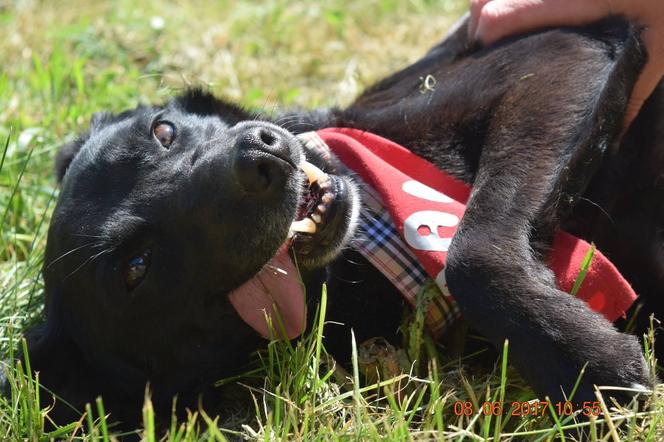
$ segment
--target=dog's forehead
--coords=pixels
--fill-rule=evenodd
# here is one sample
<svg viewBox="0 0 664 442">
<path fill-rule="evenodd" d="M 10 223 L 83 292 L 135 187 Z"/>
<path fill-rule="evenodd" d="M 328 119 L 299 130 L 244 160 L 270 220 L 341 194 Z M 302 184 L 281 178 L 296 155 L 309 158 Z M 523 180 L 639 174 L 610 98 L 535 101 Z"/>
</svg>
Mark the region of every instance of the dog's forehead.
<svg viewBox="0 0 664 442">
<path fill-rule="evenodd" d="M 70 166 L 70 171 L 87 170 L 90 165 L 113 159 L 107 157 L 113 155 L 122 145 L 127 133 L 131 132 L 133 125 L 139 117 L 135 116 L 130 118 L 125 119 L 98 127 L 93 127 L 92 134 L 82 147 L 80 151 L 73 160 Z"/>
<path fill-rule="evenodd" d="M 167 107 L 163 112 L 159 114 L 159 118 L 175 124 L 176 128 L 183 129 L 192 129 L 194 134 L 198 134 L 205 135 L 201 132 L 196 131 L 200 129 L 213 129 L 217 134 L 226 129 L 230 128 L 235 124 L 225 119 L 223 115 L 202 115 L 178 108 Z"/>
</svg>

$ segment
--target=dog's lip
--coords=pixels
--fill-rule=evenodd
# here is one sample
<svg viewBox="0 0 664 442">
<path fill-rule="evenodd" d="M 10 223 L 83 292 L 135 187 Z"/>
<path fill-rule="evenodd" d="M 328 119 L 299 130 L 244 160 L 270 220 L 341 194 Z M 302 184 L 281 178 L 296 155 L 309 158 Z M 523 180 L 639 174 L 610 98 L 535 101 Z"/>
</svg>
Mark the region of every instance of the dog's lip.
<svg viewBox="0 0 664 442">
<path fill-rule="evenodd" d="M 315 224 L 315 232 L 295 232 L 288 240 L 287 244 L 293 250 L 296 255 L 311 257 L 319 254 L 324 255 L 331 245 L 339 242 L 341 228 L 346 224 L 348 192 L 347 186 L 343 179 L 330 174 L 328 187 L 324 194 L 325 201 L 316 207 L 319 212 L 322 205 L 324 208 L 323 215 L 320 222 Z M 308 224 L 314 221 L 310 218 L 304 218 Z M 318 212 L 314 211 L 314 215 Z"/>
</svg>

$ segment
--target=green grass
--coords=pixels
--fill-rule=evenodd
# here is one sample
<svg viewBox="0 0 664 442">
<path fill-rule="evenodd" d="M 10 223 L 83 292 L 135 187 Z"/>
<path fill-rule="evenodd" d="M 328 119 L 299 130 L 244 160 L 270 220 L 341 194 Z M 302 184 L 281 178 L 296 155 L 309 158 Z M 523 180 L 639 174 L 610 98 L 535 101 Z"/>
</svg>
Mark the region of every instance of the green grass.
<svg viewBox="0 0 664 442">
<path fill-rule="evenodd" d="M 466 8 L 463 0 L 257 1 L 141 2 L 122 0 L 112 2 L 0 0 L 0 208 L 0 359 L 12 360 L 25 330 L 42 319 L 43 288 L 40 275 L 47 225 L 58 192 L 52 174 L 52 159 L 58 147 L 84 129 L 94 111 L 122 110 L 142 102 L 160 101 L 188 85 L 203 85 L 246 106 L 270 111 L 287 106 L 325 106 L 345 103 L 372 81 L 415 59 L 444 35 L 446 29 Z M 143 412 L 144 426 L 135 431 L 145 440 L 191 441 L 237 439 L 352 439 L 549 440 L 574 438 L 574 429 L 584 427 L 592 440 L 608 440 L 617 434 L 622 440 L 663 440 L 664 403 L 658 393 L 644 410 L 614 409 L 608 417 L 586 421 L 557 415 L 554 406 L 542 416 L 483 415 L 479 411 L 483 403 L 531 401 L 534 395 L 508 364 L 508 344 L 495 366 L 480 363 L 481 354 L 458 360 L 439 352 L 429 339 L 421 339 L 421 315 L 414 314 L 402 349 L 390 349 L 394 364 L 381 365 L 379 374 L 364 371 L 362 343 L 354 343 L 353 371 L 348 373 L 334 363 L 323 348 L 325 302 L 318 312 L 318 327 L 296 344 L 273 341 L 259 357 L 256 371 L 235 379 L 221 380 L 222 388 L 234 388 L 247 406 L 231 415 L 218 417 L 194 409 L 185 420 L 171 422 L 166 435 L 157 432 L 154 412 L 147 394 Z M 18 365 L 7 370 L 12 390 L 11 398 L 0 400 L 0 440 L 111 440 L 118 436 L 100 400 L 83 409 L 81 419 L 47 433 L 48 409 L 39 408 L 37 378 L 28 377 L 29 367 Z M 645 338 L 649 363 L 655 368 L 652 333 Z M 470 403 L 470 416 L 455 415 L 454 403 Z"/>
</svg>

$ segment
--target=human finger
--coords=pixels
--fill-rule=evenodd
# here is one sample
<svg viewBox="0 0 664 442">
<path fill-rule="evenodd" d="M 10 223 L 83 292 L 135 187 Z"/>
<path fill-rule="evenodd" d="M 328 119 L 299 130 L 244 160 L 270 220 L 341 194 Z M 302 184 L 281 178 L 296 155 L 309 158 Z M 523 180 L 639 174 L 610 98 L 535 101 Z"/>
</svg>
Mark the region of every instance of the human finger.
<svg viewBox="0 0 664 442">
<path fill-rule="evenodd" d="M 470 40 L 473 40 L 476 32 L 478 23 L 480 18 L 481 12 L 485 5 L 494 0 L 471 0 L 470 5 L 470 16 L 468 28 L 468 35 Z"/>
<path fill-rule="evenodd" d="M 605 0 L 494 0 L 484 4 L 481 8 L 474 33 L 473 38 L 485 44 L 489 44 L 509 35 L 526 32 L 545 27 L 558 26 L 579 26 L 597 20 L 611 14 L 610 2 Z"/>
<path fill-rule="evenodd" d="M 652 93 L 662 79 L 664 72 L 664 43 L 662 40 L 662 34 L 664 26 L 664 21 L 661 27 L 650 27 L 645 30 L 642 35 L 642 39 L 648 51 L 648 60 L 634 87 L 626 109 L 624 124 L 626 130 L 637 115 L 644 103 Z"/>
</svg>

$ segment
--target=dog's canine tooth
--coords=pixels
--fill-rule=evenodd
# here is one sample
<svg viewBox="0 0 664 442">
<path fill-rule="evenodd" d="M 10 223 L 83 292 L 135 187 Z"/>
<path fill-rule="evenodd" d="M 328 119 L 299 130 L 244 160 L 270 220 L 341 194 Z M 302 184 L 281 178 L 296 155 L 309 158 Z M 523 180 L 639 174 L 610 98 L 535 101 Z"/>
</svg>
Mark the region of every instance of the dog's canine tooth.
<svg viewBox="0 0 664 442">
<path fill-rule="evenodd" d="M 320 214 L 316 213 L 312 213 L 310 217 L 315 223 L 319 224 L 322 222 L 322 218 Z"/>
<path fill-rule="evenodd" d="M 317 182 L 320 184 L 327 182 L 329 179 L 328 175 L 321 170 L 317 167 L 308 162 L 304 161 L 299 166 L 302 171 L 307 175 L 308 180 L 310 184 Z"/>
<path fill-rule="evenodd" d="M 307 233 L 311 233 L 311 234 L 315 233 L 317 229 L 316 224 L 312 219 L 308 218 L 301 219 L 303 220 L 296 221 L 291 224 L 290 230 L 296 232 Z"/>
</svg>

